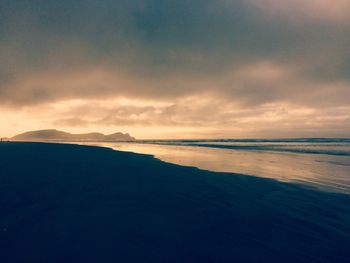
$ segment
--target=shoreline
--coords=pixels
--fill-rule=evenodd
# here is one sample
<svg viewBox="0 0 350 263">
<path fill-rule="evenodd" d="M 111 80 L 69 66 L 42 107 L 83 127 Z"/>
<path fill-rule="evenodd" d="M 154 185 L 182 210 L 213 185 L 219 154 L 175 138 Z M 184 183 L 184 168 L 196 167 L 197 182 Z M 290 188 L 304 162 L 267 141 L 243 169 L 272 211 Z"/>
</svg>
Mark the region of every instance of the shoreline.
<svg viewBox="0 0 350 263">
<path fill-rule="evenodd" d="M 5 249 L 0 258 L 1 262 L 60 262 L 64 261 L 109 262 L 115 261 L 130 262 L 255 262 L 261 260 L 269 262 L 346 262 L 350 256 L 350 195 L 324 192 L 295 184 L 240 174 L 215 172 L 163 162 L 149 155 L 117 151 L 110 148 L 72 144 L 21 142 L 1 142 L 0 147 L 1 164 L 0 171 L 0 231 L 0 246 Z"/>
<path fill-rule="evenodd" d="M 195 146 L 165 145 L 121 143 L 80 143 L 80 145 L 86 145 L 106 147 L 119 151 L 145 154 L 149 154 L 162 161 L 183 166 L 197 167 L 199 169 L 208 171 L 239 174 L 261 178 L 268 178 L 283 182 L 293 183 L 310 189 L 317 189 L 323 191 L 350 194 L 350 181 L 348 177 L 350 164 L 345 156 L 314 155 L 312 154 L 303 155 L 293 152 L 285 152 L 242 150 L 233 150 L 221 148 L 204 148 L 201 150 Z M 332 177 L 330 171 L 338 176 Z M 296 166 L 299 169 L 295 170 Z"/>
</svg>

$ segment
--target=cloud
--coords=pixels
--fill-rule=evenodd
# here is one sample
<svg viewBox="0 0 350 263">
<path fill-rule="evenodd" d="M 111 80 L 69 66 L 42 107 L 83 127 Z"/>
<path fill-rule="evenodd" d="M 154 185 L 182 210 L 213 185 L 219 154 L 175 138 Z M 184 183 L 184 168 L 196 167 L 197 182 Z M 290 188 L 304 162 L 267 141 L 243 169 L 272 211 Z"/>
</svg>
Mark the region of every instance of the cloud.
<svg viewBox="0 0 350 263">
<path fill-rule="evenodd" d="M 53 125 L 69 127 L 88 127 L 89 125 L 89 121 L 81 119 L 82 118 L 73 117 L 72 118 L 68 118 L 58 119 L 53 122 Z"/>
<path fill-rule="evenodd" d="M 160 127 L 178 128 L 185 127 L 191 131 L 187 135 L 194 138 L 197 132 L 209 136 L 216 134 L 226 137 L 230 134 L 232 136 L 242 134 L 249 137 L 270 136 L 307 136 L 317 136 L 317 134 L 345 136 L 350 126 L 350 106 L 319 109 L 308 107 L 296 107 L 292 104 L 285 103 L 269 104 L 242 109 L 240 106 L 226 100 L 200 96 L 202 97 L 188 97 L 167 105 L 155 105 L 145 102 L 145 106 L 126 106 L 116 102 L 106 105 L 102 101 L 86 102 L 72 107 L 66 106 L 64 111 L 56 112 L 55 116 L 76 116 L 76 112 L 84 112 L 84 108 L 92 108 L 87 105 L 93 104 L 94 111 L 83 115 L 82 119 L 74 120 L 74 124 L 81 123 L 82 130 L 88 122 L 90 130 L 94 127 L 122 127 L 127 130 L 135 130 L 137 137 L 142 138 L 149 136 L 144 131 L 138 132 L 137 127 L 152 129 L 152 135 L 159 134 Z M 55 128 L 71 128 L 73 124 L 61 121 L 54 121 Z M 191 130 L 195 127 L 195 132 Z"/>
<path fill-rule="evenodd" d="M 260 129 L 253 123 L 262 120 L 270 125 L 272 119 L 265 117 L 280 112 L 275 124 L 282 129 L 290 115 L 283 114 L 278 110 L 286 106 L 289 113 L 292 108 L 308 109 L 319 112 L 309 118 L 320 118 L 322 114 L 329 117 L 323 124 L 336 127 L 329 119 L 333 116 L 335 123 L 344 123 L 343 114 L 335 109 L 350 106 L 350 51 L 349 3 L 345 0 L 326 1 L 320 0 L 295 1 L 259 0 L 196 0 L 192 1 L 148 0 L 111 1 L 82 0 L 70 1 L 37 0 L 33 1 L 0 1 L 0 56 L 2 60 L 0 67 L 0 103 L 3 111 L 26 111 L 30 108 L 37 127 L 42 119 L 42 125 L 50 124 L 63 127 L 82 128 L 137 125 L 189 127 L 201 126 L 210 129 L 230 129 L 233 123 L 245 129 Z M 43 117 L 39 112 L 52 105 L 52 117 Z M 83 101 L 84 106 L 73 107 L 70 103 L 75 100 Z M 66 105 L 70 110 L 64 114 L 56 105 Z M 100 106 L 107 101 L 118 101 L 116 105 Z M 297 128 L 299 119 L 289 125 Z M 124 99 L 125 105 L 118 104 Z"/>
<path fill-rule="evenodd" d="M 348 0 L 336 0 L 332 1 L 322 0 L 286 0 L 282 1 L 276 0 L 246 0 L 251 4 L 263 11 L 268 15 L 288 18 L 291 22 L 296 22 L 301 19 L 305 20 L 314 20 L 330 22 L 350 22 L 350 4 Z"/>
<path fill-rule="evenodd" d="M 154 138 L 243 137 L 288 137 L 293 136 L 297 137 L 312 136 L 346 136 L 350 129 L 350 107 L 346 106 L 317 108 L 297 106 L 289 103 L 269 103 L 247 107 L 242 106 L 224 98 L 205 96 L 192 96 L 175 100 L 170 103 L 122 99 L 99 100 L 95 99 L 71 100 L 27 107 L 19 111 L 2 111 L 2 117 L 10 121 L 3 123 L 3 129 L 8 132 L 8 136 L 27 130 L 30 124 L 31 129 L 52 128 L 77 132 L 101 131 L 111 133 L 117 131 L 129 132 L 138 138 Z"/>
</svg>

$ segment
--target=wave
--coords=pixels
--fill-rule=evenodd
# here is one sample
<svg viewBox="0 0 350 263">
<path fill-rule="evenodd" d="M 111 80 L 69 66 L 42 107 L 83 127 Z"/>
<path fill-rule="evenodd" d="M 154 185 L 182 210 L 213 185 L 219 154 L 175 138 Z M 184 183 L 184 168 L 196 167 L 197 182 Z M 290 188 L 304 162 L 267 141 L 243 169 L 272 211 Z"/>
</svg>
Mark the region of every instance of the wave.
<svg viewBox="0 0 350 263">
<path fill-rule="evenodd" d="M 165 145 L 183 146 L 202 147 L 238 150 L 269 151 L 298 153 L 303 154 L 322 154 L 329 155 L 350 156 L 350 138 L 299 138 L 297 139 L 227 139 L 205 140 L 175 140 L 139 141 L 138 143 Z"/>
<path fill-rule="evenodd" d="M 246 146 L 242 145 L 238 146 L 228 145 L 203 144 L 192 144 L 188 146 L 192 146 L 206 147 L 217 148 L 231 149 L 238 150 L 245 150 L 264 151 L 268 151 L 289 152 L 297 153 L 314 154 L 320 154 L 333 155 L 350 156 L 350 151 L 346 150 L 345 151 L 339 150 L 335 150 L 313 149 L 305 149 L 307 148 L 301 149 L 303 148 L 296 149 L 288 148 L 284 148 L 277 146 Z"/>
</svg>

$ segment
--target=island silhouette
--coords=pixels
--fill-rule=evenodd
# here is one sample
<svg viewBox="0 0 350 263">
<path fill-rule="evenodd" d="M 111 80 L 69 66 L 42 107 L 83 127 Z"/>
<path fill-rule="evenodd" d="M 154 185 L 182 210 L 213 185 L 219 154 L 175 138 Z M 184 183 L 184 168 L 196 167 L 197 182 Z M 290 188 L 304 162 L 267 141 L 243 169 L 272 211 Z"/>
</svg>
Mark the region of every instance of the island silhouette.
<svg viewBox="0 0 350 263">
<path fill-rule="evenodd" d="M 78 134 L 74 134 L 54 129 L 46 129 L 44 130 L 29 131 L 17 135 L 11 138 L 11 140 L 16 141 L 133 141 L 136 139 L 127 133 L 116 132 L 112 134 L 106 135 L 102 133 L 97 132 Z"/>
</svg>

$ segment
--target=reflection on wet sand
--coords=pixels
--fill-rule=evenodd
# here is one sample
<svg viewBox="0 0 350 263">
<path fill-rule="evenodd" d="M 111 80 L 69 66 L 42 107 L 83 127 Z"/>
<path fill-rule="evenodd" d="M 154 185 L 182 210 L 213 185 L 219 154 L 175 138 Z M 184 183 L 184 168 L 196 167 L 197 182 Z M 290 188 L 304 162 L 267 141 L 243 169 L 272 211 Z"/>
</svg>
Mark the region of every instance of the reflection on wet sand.
<svg viewBox="0 0 350 263">
<path fill-rule="evenodd" d="M 179 146 L 125 143 L 95 143 L 94 145 L 110 147 L 117 150 L 154 155 L 155 157 L 164 161 L 187 166 L 194 166 L 203 169 L 221 172 L 231 172 L 276 179 L 281 181 L 285 181 L 301 183 L 317 187 L 323 190 L 333 191 L 337 192 L 350 193 L 350 157 L 318 154 L 304 154 L 280 152 L 244 150 L 222 149 L 192 146 Z"/>
</svg>

